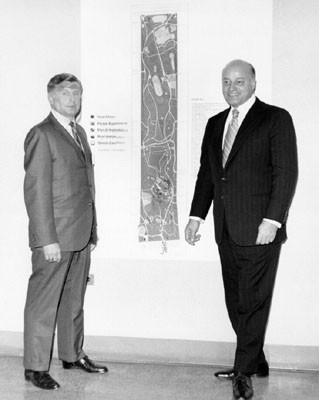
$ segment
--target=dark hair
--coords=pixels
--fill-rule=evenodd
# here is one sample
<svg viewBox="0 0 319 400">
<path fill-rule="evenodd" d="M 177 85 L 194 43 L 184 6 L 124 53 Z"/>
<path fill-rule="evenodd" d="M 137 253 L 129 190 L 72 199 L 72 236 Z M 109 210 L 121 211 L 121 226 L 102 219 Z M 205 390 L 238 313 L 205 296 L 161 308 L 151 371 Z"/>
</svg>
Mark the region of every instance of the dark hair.
<svg viewBox="0 0 319 400">
<path fill-rule="evenodd" d="M 254 80 L 256 79 L 256 72 L 254 66 L 252 64 L 248 63 L 250 67 L 252 75 Z"/>
<path fill-rule="evenodd" d="M 51 78 L 47 85 L 47 91 L 48 93 L 54 90 L 57 86 L 63 82 L 77 82 L 79 85 L 82 93 L 83 90 L 81 82 L 77 77 L 71 74 L 67 73 L 62 73 L 56 75 Z"/>
</svg>

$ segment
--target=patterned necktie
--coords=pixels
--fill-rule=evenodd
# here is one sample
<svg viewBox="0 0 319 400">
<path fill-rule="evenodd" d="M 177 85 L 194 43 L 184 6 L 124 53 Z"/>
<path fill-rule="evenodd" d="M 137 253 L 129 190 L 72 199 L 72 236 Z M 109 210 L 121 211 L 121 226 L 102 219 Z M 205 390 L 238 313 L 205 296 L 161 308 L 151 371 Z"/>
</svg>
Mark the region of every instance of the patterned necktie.
<svg viewBox="0 0 319 400">
<path fill-rule="evenodd" d="M 232 118 L 229 124 L 225 137 L 223 150 L 222 159 L 222 164 L 224 168 L 229 155 L 236 136 L 237 132 L 239 128 L 238 118 L 239 112 L 235 107 L 232 111 Z"/>
<path fill-rule="evenodd" d="M 76 126 L 72 120 L 69 124 L 70 125 L 72 130 L 72 134 L 74 139 L 77 144 L 81 149 L 83 152 L 82 147 L 82 145 L 78 134 L 77 131 Z"/>
<path fill-rule="evenodd" d="M 82 153 L 83 158 L 86 159 L 85 153 L 80 139 L 79 135 L 77 131 L 76 126 L 72 120 L 69 124 L 71 127 L 72 131 L 72 135 L 75 141 L 80 148 Z"/>
</svg>

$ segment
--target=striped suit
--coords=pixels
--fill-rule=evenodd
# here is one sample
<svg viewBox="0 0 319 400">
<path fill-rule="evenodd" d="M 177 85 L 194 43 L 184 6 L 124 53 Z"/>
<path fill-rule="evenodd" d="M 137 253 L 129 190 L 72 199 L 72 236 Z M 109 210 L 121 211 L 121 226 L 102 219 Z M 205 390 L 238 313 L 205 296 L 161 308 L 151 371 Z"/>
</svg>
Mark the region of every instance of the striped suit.
<svg viewBox="0 0 319 400">
<path fill-rule="evenodd" d="M 226 304 L 232 325 L 237 335 L 237 347 L 235 361 L 235 369 L 247 374 L 254 373 L 259 363 L 264 361 L 263 347 L 264 339 L 281 244 L 287 238 L 286 225 L 289 207 L 294 193 L 297 177 L 297 156 L 295 132 L 292 120 L 288 112 L 283 109 L 263 103 L 257 98 L 241 125 L 224 168 L 222 164 L 222 143 L 225 124 L 230 108 L 209 119 L 202 144 L 201 163 L 196 183 L 190 214 L 205 219 L 212 202 L 214 215 L 215 237 L 220 253 L 225 290 Z M 282 223 L 273 243 L 261 246 L 255 245 L 259 226 L 264 217 Z"/>
</svg>

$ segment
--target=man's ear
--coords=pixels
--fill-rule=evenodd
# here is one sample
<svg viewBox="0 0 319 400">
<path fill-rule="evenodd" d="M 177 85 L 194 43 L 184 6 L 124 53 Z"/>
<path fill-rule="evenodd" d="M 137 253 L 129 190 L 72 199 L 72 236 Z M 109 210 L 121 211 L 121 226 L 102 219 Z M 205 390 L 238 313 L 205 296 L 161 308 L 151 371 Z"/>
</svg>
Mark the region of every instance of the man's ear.
<svg viewBox="0 0 319 400">
<path fill-rule="evenodd" d="M 51 105 L 52 105 L 54 100 L 53 99 L 54 97 L 52 92 L 49 92 L 47 98 L 48 96 L 48 100 L 50 104 Z"/>
</svg>

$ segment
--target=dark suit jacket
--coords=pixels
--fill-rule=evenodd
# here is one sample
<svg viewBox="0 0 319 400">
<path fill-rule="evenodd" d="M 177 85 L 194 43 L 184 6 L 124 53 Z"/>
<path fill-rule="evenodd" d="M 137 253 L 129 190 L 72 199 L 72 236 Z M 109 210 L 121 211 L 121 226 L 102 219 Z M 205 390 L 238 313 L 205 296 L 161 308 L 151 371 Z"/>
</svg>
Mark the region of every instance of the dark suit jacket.
<svg viewBox="0 0 319 400">
<path fill-rule="evenodd" d="M 86 137 L 85 131 L 77 124 L 77 129 L 86 154 L 84 159 L 81 150 L 70 135 L 54 117 L 51 112 L 45 120 L 31 129 L 25 140 L 25 153 L 24 166 L 26 171 L 24 185 L 24 195 L 29 221 L 29 244 L 31 248 L 41 247 L 49 244 L 59 242 L 62 251 L 75 251 L 83 249 L 90 241 L 95 243 L 97 239 L 96 234 L 96 223 L 94 201 L 95 192 L 92 159 L 91 152 Z"/>
<path fill-rule="evenodd" d="M 290 204 L 294 193 L 297 177 L 297 155 L 295 131 L 291 117 L 286 110 L 263 103 L 257 98 L 241 125 L 225 167 L 222 167 L 222 142 L 224 127 L 230 108 L 209 119 L 202 144 L 201 163 L 197 179 L 190 215 L 205 218 L 214 199 L 213 209 L 215 229 L 215 238 L 217 243 L 221 242 L 225 217 L 230 235 L 237 244 L 246 246 L 255 244 L 258 232 L 258 227 L 264 217 L 280 222 L 282 226 L 277 232 L 275 241 L 280 242 L 286 240 L 286 223 Z"/>
</svg>

